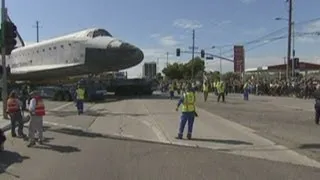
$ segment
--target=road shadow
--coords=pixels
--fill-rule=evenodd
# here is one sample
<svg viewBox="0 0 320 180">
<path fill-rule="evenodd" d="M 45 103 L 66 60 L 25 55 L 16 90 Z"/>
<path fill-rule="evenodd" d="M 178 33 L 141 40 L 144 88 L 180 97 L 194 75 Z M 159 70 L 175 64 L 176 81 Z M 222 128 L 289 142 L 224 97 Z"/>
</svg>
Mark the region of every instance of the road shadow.
<svg viewBox="0 0 320 180">
<path fill-rule="evenodd" d="M 22 163 L 24 160 L 29 159 L 31 158 L 27 156 L 21 156 L 19 153 L 5 150 L 5 151 L 0 152 L 0 174 L 4 173 L 8 174 L 17 178 L 21 178 L 19 176 L 6 171 L 7 168 L 12 165 L 16 163 Z"/>
<path fill-rule="evenodd" d="M 110 112 L 105 109 L 99 109 L 95 110 L 88 110 L 84 111 L 84 113 L 79 116 L 99 117 L 108 116 L 132 116 L 137 117 L 142 116 L 146 116 L 149 114 L 135 113 L 116 113 Z M 51 112 L 50 115 L 53 116 L 63 118 L 71 116 L 78 116 L 78 115 L 76 111 L 49 111 Z"/>
<path fill-rule="evenodd" d="M 227 140 L 217 139 L 213 139 L 197 138 L 192 138 L 191 141 L 200 141 L 204 142 L 219 143 L 223 144 L 236 145 L 253 145 L 252 143 L 243 141 L 235 140 Z"/>
<path fill-rule="evenodd" d="M 155 99 L 153 100 L 162 99 L 170 99 L 168 95 L 164 94 L 154 94 L 152 95 L 135 95 L 119 96 L 115 96 L 118 98 L 123 100 L 136 99 L 151 99 L 149 100 Z M 178 96 L 173 97 L 173 99 L 178 99 L 182 96 L 176 95 Z"/>
<path fill-rule="evenodd" d="M 82 151 L 78 148 L 73 146 L 67 146 L 51 144 L 44 143 L 40 146 L 37 145 L 32 147 L 32 148 L 39 149 L 50 150 L 55 151 L 61 153 L 69 153 L 78 152 Z"/>
<path fill-rule="evenodd" d="M 297 148 L 302 149 L 319 149 L 320 151 L 320 144 L 318 143 L 312 143 L 308 144 L 302 144 Z"/>
<path fill-rule="evenodd" d="M 62 133 L 64 134 L 76 136 L 83 137 L 96 138 L 100 138 L 104 137 L 103 135 L 99 133 L 87 132 L 86 132 L 82 130 L 76 129 L 64 128 L 61 128 L 57 129 L 50 129 L 49 131 L 57 133 Z"/>
</svg>

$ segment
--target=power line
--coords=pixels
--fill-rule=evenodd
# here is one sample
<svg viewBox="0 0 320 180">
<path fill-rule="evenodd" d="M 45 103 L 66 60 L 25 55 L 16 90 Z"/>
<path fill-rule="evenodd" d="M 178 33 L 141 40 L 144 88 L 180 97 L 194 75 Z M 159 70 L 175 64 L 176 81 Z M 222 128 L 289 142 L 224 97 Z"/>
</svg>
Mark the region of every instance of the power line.
<svg viewBox="0 0 320 180">
<path fill-rule="evenodd" d="M 284 34 L 286 29 L 287 31 L 287 27 L 282 27 L 284 28 L 278 29 L 276 30 L 271 32 L 256 39 L 250 41 L 239 43 L 235 43 L 238 44 L 242 44 L 243 46 L 247 46 L 253 44 L 259 43 L 264 41 L 269 37 L 277 34 L 282 32 L 283 30 Z M 303 21 L 296 23 L 295 24 L 296 27 L 299 26 L 307 24 L 318 21 L 320 20 L 320 17 L 316 18 Z M 222 52 L 222 54 L 225 54 L 233 52 L 233 48 L 229 48 L 231 49 Z M 223 45 L 226 46 L 233 46 L 234 44 L 233 45 L 229 44 L 230 45 Z"/>
</svg>

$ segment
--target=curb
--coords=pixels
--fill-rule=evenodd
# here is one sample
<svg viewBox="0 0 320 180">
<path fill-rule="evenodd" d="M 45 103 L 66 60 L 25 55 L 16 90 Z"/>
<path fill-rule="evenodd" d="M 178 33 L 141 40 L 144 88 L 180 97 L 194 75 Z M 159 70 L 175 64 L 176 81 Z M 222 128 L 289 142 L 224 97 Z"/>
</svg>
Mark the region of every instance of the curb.
<svg viewBox="0 0 320 180">
<path fill-rule="evenodd" d="M 0 128 L 5 132 L 6 131 L 10 130 L 11 128 L 11 124 L 10 120 L 4 120 L 0 120 L 1 124 Z M 2 123 L 1 121 L 2 121 L 4 122 Z"/>
</svg>

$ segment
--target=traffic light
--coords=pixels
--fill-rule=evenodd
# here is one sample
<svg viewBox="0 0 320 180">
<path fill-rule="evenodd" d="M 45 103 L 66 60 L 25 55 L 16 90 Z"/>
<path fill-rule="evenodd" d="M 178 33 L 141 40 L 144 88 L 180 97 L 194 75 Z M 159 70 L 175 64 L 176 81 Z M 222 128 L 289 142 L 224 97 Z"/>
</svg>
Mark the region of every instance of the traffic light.
<svg viewBox="0 0 320 180">
<path fill-rule="evenodd" d="M 204 58 L 205 56 L 205 51 L 203 50 L 201 50 L 201 58 Z"/>
<path fill-rule="evenodd" d="M 176 51 L 176 56 L 179 57 L 180 55 L 180 48 L 177 48 Z"/>
<path fill-rule="evenodd" d="M 5 53 L 6 55 L 10 55 L 12 51 L 15 47 L 17 43 L 18 42 L 14 39 L 17 37 L 17 28 L 14 24 L 14 23 L 8 21 L 4 21 L 1 27 L 4 27 L 4 30 L 5 36 L 4 41 L 1 37 L 1 47 L 4 46 L 5 46 Z M 1 29 L 0 35 L 2 38 L 2 31 L 3 29 Z"/>
</svg>

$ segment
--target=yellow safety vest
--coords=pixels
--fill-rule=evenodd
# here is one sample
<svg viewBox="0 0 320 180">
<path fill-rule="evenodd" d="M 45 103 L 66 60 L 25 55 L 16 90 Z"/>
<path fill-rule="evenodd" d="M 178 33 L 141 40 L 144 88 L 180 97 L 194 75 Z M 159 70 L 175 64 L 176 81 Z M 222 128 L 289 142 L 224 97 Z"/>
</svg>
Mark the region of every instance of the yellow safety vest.
<svg viewBox="0 0 320 180">
<path fill-rule="evenodd" d="M 207 93 L 208 89 L 208 85 L 203 84 L 203 91 L 206 91 Z"/>
<path fill-rule="evenodd" d="M 218 93 L 223 93 L 224 91 L 224 84 L 222 82 L 218 82 L 217 85 L 217 89 Z"/>
<path fill-rule="evenodd" d="M 245 83 L 243 89 L 247 89 L 248 87 L 248 83 Z"/>
<path fill-rule="evenodd" d="M 184 101 L 182 107 L 182 112 L 194 112 L 195 110 L 195 97 L 193 92 L 188 92 L 184 94 Z"/>
<path fill-rule="evenodd" d="M 79 100 L 83 100 L 84 98 L 85 93 L 84 89 L 80 88 L 79 87 L 76 91 L 77 97 L 75 97 Z"/>
</svg>

